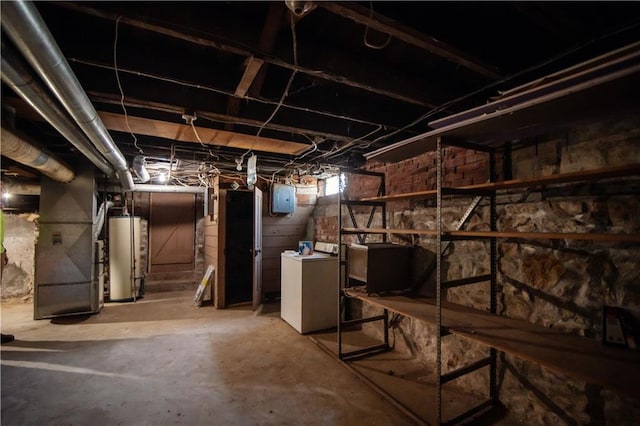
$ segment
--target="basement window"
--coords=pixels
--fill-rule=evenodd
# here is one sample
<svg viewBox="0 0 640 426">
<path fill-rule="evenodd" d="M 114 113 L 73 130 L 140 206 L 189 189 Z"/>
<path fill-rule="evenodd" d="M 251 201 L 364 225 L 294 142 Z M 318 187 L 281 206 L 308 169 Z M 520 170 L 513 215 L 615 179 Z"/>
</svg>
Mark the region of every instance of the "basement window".
<svg viewBox="0 0 640 426">
<path fill-rule="evenodd" d="M 344 174 L 341 174 L 325 179 L 325 196 L 333 195 L 338 193 L 345 188 L 346 184 L 346 180 Z"/>
</svg>

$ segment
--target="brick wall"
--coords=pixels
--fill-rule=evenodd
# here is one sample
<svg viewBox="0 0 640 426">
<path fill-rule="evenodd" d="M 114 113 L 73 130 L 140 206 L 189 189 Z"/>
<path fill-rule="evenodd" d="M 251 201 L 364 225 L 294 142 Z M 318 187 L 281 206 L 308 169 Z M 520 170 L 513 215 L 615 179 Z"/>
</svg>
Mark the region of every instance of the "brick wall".
<svg viewBox="0 0 640 426">
<path fill-rule="evenodd" d="M 437 156 L 435 152 L 429 152 L 397 163 L 385 164 L 377 162 L 368 164 L 366 168 L 372 171 L 377 171 L 385 173 L 386 179 L 386 193 L 390 194 L 414 192 L 428 190 L 436 188 L 436 164 Z M 475 184 L 487 182 L 489 178 L 489 154 L 472 150 L 454 147 L 444 148 L 444 176 L 443 185 L 449 187 Z M 497 152 L 496 157 L 496 171 L 498 180 L 502 178 L 502 152 Z"/>
<path fill-rule="evenodd" d="M 589 241 L 520 241 L 498 240 L 498 307 L 500 314 L 595 339 L 601 336 L 601 310 L 603 304 L 621 306 L 640 318 L 640 299 L 637 288 L 640 277 L 640 249 L 637 245 L 605 244 Z M 640 232 L 640 178 L 634 177 L 611 181 L 563 184 L 501 193 L 497 202 L 499 230 L 554 232 Z M 625 424 L 640 416 L 640 402 L 608 389 L 602 389 L 507 354 L 500 360 L 500 397 L 511 413 L 527 424 L 595 424 L 599 415 L 608 424 Z M 514 141 L 513 162 L 513 178 L 524 178 L 628 164 L 640 163 L 640 116 L 632 115 L 572 128 L 563 133 L 544 135 L 531 140 Z M 367 170 L 385 172 L 387 195 L 434 189 L 436 184 L 435 153 L 428 153 L 397 163 L 367 163 Z M 448 147 L 445 152 L 445 187 L 487 182 L 488 154 Z M 482 242 L 459 242 L 445 257 L 445 278 L 453 279 L 482 274 L 488 271 L 487 244 Z M 436 212 L 434 200 L 409 200 L 387 203 L 388 227 L 414 227 L 418 229 L 435 229 Z M 435 355 L 434 326 L 404 318 L 399 323 L 399 334 L 406 339 L 410 355 L 430 367 L 434 366 Z M 454 368 L 486 354 L 486 346 L 450 335 L 443 343 L 443 365 Z M 446 292 L 449 301 L 484 309 L 489 298 L 485 285 L 459 287 Z M 337 206 L 323 205 L 314 216 L 317 236 L 337 234 Z M 375 195 L 376 183 L 368 177 L 356 176 L 348 182 L 348 196 L 353 199 Z M 452 227 L 470 202 L 468 198 L 448 198 L 443 210 L 444 227 Z M 467 229 L 483 230 L 489 227 L 489 207 L 484 201 L 470 218 Z M 458 378 L 469 391 L 486 389 L 487 376 Z M 434 251 L 434 238 L 412 238 L 405 240 L 394 234 L 392 241 L 420 246 Z M 503 179 L 502 158 L 497 156 L 498 181 Z M 551 407 L 541 395 L 552 398 L 555 403 Z M 382 332 L 379 327 L 369 333 L 380 337 Z M 356 212 L 356 220 L 362 220 L 363 212 Z"/>
</svg>

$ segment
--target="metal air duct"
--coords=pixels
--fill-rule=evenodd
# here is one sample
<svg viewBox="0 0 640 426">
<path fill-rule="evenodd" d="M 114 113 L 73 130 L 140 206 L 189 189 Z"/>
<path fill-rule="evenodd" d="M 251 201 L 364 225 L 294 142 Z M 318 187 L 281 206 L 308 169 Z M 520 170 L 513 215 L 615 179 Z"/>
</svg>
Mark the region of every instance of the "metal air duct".
<svg viewBox="0 0 640 426">
<path fill-rule="evenodd" d="M 128 191 L 134 188 L 133 179 L 124 157 L 115 144 L 54 39 L 36 8 L 31 2 L 4 2 L 1 20 L 3 29 L 9 36 L 51 90 L 98 150 L 116 170 L 124 191 Z"/>
<path fill-rule="evenodd" d="M 63 161 L 45 151 L 42 145 L 36 142 L 28 140 L 23 136 L 17 134 L 13 131 L 2 126 L 1 141 L 1 154 L 15 161 L 38 170 L 55 181 L 66 183 L 72 181 L 75 177 L 74 171 Z"/>
<path fill-rule="evenodd" d="M 102 203 L 96 216 L 94 228 L 94 238 L 96 241 L 99 237 L 101 232 L 104 225 L 106 215 L 108 210 L 114 206 L 114 201 L 106 201 Z"/>
<path fill-rule="evenodd" d="M 3 181 L 2 184 L 3 190 L 10 194 L 17 195 L 39 196 L 41 193 L 41 186 L 38 184 L 24 183 L 20 183 L 8 181 Z"/>
<path fill-rule="evenodd" d="M 8 85 L 26 102 L 90 161 L 104 173 L 109 176 L 114 175 L 114 169 L 107 162 L 75 124 L 73 124 L 68 116 L 51 97 L 45 88 L 36 80 L 18 55 L 6 44 L 2 43 L 1 75 L 4 82 Z"/>
</svg>

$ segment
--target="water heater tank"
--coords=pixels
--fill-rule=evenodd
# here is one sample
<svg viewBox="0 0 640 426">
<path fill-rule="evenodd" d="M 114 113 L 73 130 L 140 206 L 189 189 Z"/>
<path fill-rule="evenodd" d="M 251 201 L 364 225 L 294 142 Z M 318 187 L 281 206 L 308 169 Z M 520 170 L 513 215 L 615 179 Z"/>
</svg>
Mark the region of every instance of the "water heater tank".
<svg viewBox="0 0 640 426">
<path fill-rule="evenodd" d="M 109 218 L 109 278 L 110 300 L 118 302 L 133 301 L 135 292 L 139 289 L 142 275 L 141 254 L 141 240 L 140 217 L 126 216 L 119 216 Z"/>
</svg>

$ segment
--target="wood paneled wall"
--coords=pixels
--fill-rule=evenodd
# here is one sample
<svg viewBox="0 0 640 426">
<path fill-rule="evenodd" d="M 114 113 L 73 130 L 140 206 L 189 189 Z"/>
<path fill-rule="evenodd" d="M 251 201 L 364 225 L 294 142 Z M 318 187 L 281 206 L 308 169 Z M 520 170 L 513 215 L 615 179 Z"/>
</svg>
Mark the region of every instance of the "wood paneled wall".
<svg viewBox="0 0 640 426">
<path fill-rule="evenodd" d="M 294 213 L 290 215 L 279 214 L 275 215 L 270 214 L 270 202 L 271 192 L 269 187 L 262 188 L 264 193 L 263 200 L 263 292 L 267 297 L 280 295 L 280 277 L 281 253 L 285 250 L 297 249 L 298 241 L 305 239 L 313 239 L 313 228 L 309 221 L 314 209 L 317 199 L 317 186 L 315 180 L 309 183 L 296 185 L 296 208 Z M 224 266 L 222 249 L 219 242 L 223 231 L 219 228 L 220 215 L 225 213 L 217 207 L 223 203 L 216 199 L 214 215 L 205 218 L 205 265 L 213 264 L 216 268 L 215 275 L 211 283 L 210 289 L 224 287 L 216 285 L 220 279 L 224 279 Z M 218 307 L 222 307 L 215 297 L 209 292 L 205 300 L 214 300 L 214 304 Z M 219 189 L 218 181 L 214 185 L 216 193 L 220 194 L 225 191 Z"/>
</svg>

